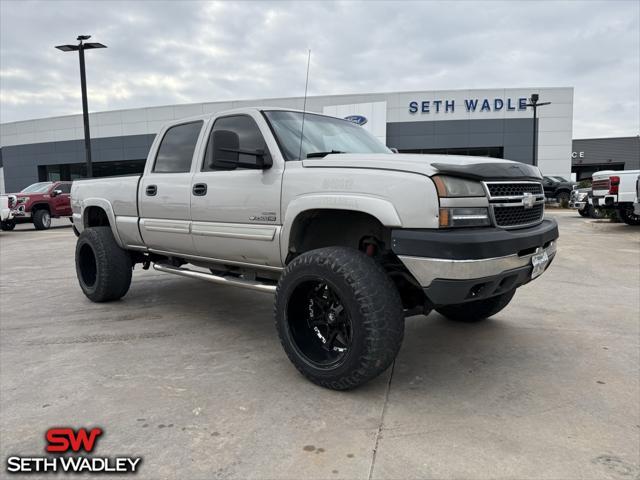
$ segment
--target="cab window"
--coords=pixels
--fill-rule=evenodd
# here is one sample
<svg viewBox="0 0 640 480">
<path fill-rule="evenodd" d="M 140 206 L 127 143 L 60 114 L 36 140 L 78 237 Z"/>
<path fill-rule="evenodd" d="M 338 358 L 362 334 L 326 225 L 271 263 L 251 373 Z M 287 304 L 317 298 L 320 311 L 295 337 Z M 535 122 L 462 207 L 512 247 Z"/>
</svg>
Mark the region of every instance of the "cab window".
<svg viewBox="0 0 640 480">
<path fill-rule="evenodd" d="M 64 194 L 69 194 L 71 189 L 71 184 L 67 183 L 63 183 L 55 186 L 54 190 L 59 190 Z"/>
<path fill-rule="evenodd" d="M 203 124 L 202 120 L 170 127 L 166 132 L 159 147 L 154 166 L 153 172 L 162 173 L 178 173 L 190 171 L 193 155 L 196 145 Z"/>
</svg>

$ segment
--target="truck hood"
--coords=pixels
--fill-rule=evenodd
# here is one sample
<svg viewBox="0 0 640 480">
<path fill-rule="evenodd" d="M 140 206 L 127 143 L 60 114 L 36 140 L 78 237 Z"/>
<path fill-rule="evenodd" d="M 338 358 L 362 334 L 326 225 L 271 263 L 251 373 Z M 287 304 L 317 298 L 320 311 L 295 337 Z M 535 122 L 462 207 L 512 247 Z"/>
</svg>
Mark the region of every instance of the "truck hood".
<svg viewBox="0 0 640 480">
<path fill-rule="evenodd" d="M 490 178 L 494 179 L 507 178 L 525 178 L 542 179 L 539 170 L 535 167 L 518 162 L 491 158 L 464 156 L 428 154 L 331 154 L 321 158 L 312 158 L 303 160 L 303 166 L 309 168 L 325 167 L 371 169 L 401 171 L 431 176 L 438 173 L 442 173 L 471 178 Z"/>
</svg>

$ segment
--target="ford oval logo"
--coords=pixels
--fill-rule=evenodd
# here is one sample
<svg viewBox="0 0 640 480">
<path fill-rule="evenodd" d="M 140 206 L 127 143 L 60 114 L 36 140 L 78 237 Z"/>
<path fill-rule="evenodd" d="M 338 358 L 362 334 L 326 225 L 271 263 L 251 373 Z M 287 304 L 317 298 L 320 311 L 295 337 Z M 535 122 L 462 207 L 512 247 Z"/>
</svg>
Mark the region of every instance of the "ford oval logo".
<svg viewBox="0 0 640 480">
<path fill-rule="evenodd" d="M 368 121 L 366 117 L 359 115 L 352 115 L 344 118 L 346 120 L 361 126 L 367 123 Z"/>
</svg>

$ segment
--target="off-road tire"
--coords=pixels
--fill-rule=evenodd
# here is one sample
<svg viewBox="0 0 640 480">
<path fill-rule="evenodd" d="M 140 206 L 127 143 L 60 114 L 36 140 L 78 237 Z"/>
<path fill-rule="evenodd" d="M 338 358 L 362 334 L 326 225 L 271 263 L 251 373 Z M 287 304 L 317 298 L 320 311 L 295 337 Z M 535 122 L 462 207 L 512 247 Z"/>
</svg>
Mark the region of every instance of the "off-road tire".
<svg viewBox="0 0 640 480">
<path fill-rule="evenodd" d="M 487 299 L 473 301 L 460 304 L 437 307 L 436 311 L 447 318 L 458 322 L 473 323 L 484 320 L 496 314 L 505 308 L 509 304 L 513 297 L 516 290 L 515 289 Z"/>
<path fill-rule="evenodd" d="M 588 206 L 586 207 L 578 210 L 579 215 L 582 217 L 590 217 L 590 214 Z"/>
<path fill-rule="evenodd" d="M 51 216 L 48 210 L 44 209 L 40 209 L 33 213 L 33 223 L 36 230 L 45 230 L 50 228 L 51 224 Z"/>
<path fill-rule="evenodd" d="M 77 277 L 83 293 L 94 302 L 105 302 L 119 299 L 125 295 L 130 287 L 132 275 L 132 262 L 129 253 L 117 245 L 114 238 L 110 227 L 93 227 L 84 229 L 77 240 L 75 256 Z"/>
<path fill-rule="evenodd" d="M 628 225 L 636 226 L 640 224 L 640 216 L 634 214 L 633 207 L 625 207 L 627 208 L 622 208 L 618 210 L 618 216 L 620 220 Z"/>
<path fill-rule="evenodd" d="M 399 293 L 385 271 L 371 258 L 357 250 L 344 247 L 328 247 L 310 251 L 297 257 L 286 267 L 279 281 L 274 304 L 275 322 L 281 343 L 289 359 L 300 372 L 312 382 L 329 389 L 348 390 L 363 384 L 384 372 L 393 362 L 400 348 L 404 333 L 404 315 Z M 308 281 L 321 281 L 329 285 L 338 295 L 350 319 L 352 327 L 351 344 L 342 363 L 332 368 L 319 368 L 306 358 L 298 349 L 292 336 L 288 315 L 289 304 L 297 287 Z"/>
<path fill-rule="evenodd" d="M 16 224 L 15 220 L 11 219 L 6 221 L 1 222 L 1 230 L 4 231 L 11 231 L 15 229 Z"/>
</svg>

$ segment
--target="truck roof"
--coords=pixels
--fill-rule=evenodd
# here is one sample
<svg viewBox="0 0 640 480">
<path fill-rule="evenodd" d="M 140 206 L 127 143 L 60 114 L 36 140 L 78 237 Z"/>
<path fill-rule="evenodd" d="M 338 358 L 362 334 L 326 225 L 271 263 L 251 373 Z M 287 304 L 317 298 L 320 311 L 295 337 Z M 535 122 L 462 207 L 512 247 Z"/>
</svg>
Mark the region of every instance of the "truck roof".
<svg viewBox="0 0 640 480">
<path fill-rule="evenodd" d="M 179 122 L 202 120 L 206 120 L 216 116 L 235 114 L 239 114 L 258 111 L 258 112 L 265 111 L 284 111 L 300 113 L 305 113 L 305 111 L 291 108 L 266 106 L 256 106 L 252 107 L 244 107 L 214 112 L 193 116 L 177 118 L 172 120 L 168 120 L 164 123 L 169 124 Z M 312 111 L 307 110 L 306 114 L 318 115 L 348 121 L 341 118 Z"/>
</svg>

